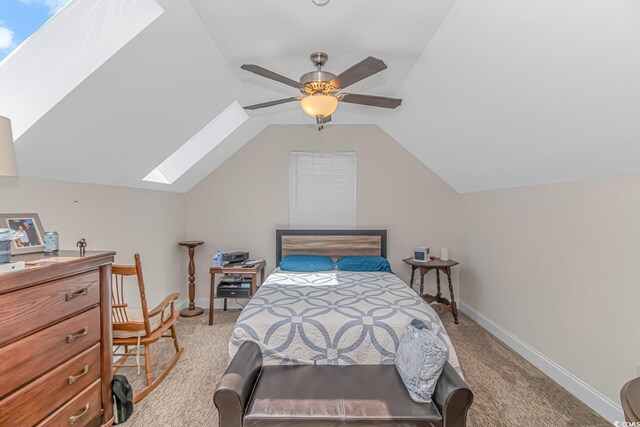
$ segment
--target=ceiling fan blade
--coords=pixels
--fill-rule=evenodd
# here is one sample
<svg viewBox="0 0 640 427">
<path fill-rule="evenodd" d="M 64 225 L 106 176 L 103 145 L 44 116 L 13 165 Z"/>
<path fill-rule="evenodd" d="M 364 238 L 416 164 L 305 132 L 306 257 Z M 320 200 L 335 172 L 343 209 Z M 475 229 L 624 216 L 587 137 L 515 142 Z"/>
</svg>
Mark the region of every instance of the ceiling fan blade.
<svg viewBox="0 0 640 427">
<path fill-rule="evenodd" d="M 387 65 L 381 60 L 370 56 L 339 74 L 330 82 L 336 87 L 342 89 L 373 75 L 387 68 Z"/>
<path fill-rule="evenodd" d="M 288 98 L 277 100 L 246 106 L 245 105 L 244 109 L 249 110 L 254 110 L 269 107 L 286 103 L 296 101 L 298 101 L 302 99 L 301 97 L 290 97 L 292 98 Z"/>
<path fill-rule="evenodd" d="M 342 102 L 385 108 L 394 109 L 401 105 L 402 99 L 378 96 L 368 95 L 352 94 L 348 94 L 342 93 Z"/>
<path fill-rule="evenodd" d="M 259 75 L 279 82 L 297 89 L 300 89 L 302 86 L 299 82 L 286 77 L 266 69 L 257 65 L 251 64 L 245 64 L 240 67 L 243 69 Z"/>
</svg>

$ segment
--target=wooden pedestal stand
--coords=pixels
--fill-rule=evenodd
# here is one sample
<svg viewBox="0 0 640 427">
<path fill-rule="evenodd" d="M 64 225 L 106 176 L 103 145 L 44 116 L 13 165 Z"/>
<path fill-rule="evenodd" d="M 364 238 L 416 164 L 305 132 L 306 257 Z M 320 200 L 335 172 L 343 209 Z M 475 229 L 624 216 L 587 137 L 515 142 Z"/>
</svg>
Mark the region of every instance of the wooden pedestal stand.
<svg viewBox="0 0 640 427">
<path fill-rule="evenodd" d="M 188 248 L 189 260 L 188 272 L 189 276 L 189 282 L 188 286 L 189 292 L 189 306 L 180 312 L 181 317 L 194 317 L 203 314 L 204 310 L 201 308 L 195 306 L 195 261 L 194 263 L 195 248 L 205 243 L 202 241 L 182 241 L 178 244 Z"/>
</svg>

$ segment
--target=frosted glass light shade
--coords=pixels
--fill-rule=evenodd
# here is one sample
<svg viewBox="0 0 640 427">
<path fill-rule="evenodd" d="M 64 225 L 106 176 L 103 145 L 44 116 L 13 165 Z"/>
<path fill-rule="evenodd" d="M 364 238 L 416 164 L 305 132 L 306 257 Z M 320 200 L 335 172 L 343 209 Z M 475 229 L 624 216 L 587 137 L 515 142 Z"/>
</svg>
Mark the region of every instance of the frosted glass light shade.
<svg viewBox="0 0 640 427">
<path fill-rule="evenodd" d="M 16 176 L 17 174 L 12 132 L 10 119 L 0 116 L 0 176 Z"/>
<path fill-rule="evenodd" d="M 301 106 L 305 113 L 312 117 L 323 116 L 323 117 L 331 115 L 336 109 L 338 104 L 338 100 L 336 97 L 328 95 L 315 95 L 311 96 L 308 96 L 301 100 Z"/>
</svg>

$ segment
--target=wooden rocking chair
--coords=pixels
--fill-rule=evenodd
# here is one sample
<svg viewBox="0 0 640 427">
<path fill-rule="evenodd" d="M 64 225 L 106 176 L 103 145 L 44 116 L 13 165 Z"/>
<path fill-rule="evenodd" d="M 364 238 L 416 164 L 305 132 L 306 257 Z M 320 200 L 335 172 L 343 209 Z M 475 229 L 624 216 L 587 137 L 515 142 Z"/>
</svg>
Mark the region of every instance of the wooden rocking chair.
<svg viewBox="0 0 640 427">
<path fill-rule="evenodd" d="M 179 345 L 174 325 L 180 313 L 174 310 L 174 303 L 179 297 L 180 293 L 174 293 L 166 297 L 157 307 L 150 311 L 148 310 L 145 292 L 140 256 L 137 252 L 134 256 L 135 265 L 113 265 L 112 300 L 113 345 L 119 348 L 124 347 L 124 352 L 114 352 L 114 356 L 121 356 L 120 360 L 114 364 L 114 371 L 123 367 L 140 367 L 139 363 L 132 365 L 125 364 L 128 357 L 133 356 L 138 360 L 140 349 L 144 347 L 145 366 L 147 387 L 136 393 L 133 398 L 134 403 L 139 401 L 151 392 L 156 386 L 160 384 L 177 363 L 182 351 Z M 175 349 L 175 354 L 163 372 L 156 378 L 152 379 L 152 368 L 150 346 L 161 338 L 172 338 Z M 141 308 L 132 308 L 125 302 L 124 293 L 124 279 L 129 276 L 136 276 L 139 289 Z M 165 331 L 170 331 L 170 335 L 165 335 Z M 135 352 L 130 350 L 135 347 Z"/>
</svg>

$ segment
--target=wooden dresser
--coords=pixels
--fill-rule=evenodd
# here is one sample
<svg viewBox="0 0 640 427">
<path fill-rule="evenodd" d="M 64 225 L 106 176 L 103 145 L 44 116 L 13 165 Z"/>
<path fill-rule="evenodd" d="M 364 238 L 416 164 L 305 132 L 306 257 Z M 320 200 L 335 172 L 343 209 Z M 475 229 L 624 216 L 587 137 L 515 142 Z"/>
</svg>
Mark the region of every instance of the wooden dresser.
<svg viewBox="0 0 640 427">
<path fill-rule="evenodd" d="M 111 425 L 113 421 L 111 389 L 112 376 L 111 317 L 111 267 L 115 252 L 88 252 L 80 258 L 77 251 L 62 251 L 56 256 L 46 256 L 42 253 L 13 256 L 12 261 L 41 261 L 36 265 L 29 265 L 26 270 L 0 274 L 0 426 L 71 426 L 75 427 Z"/>
</svg>

